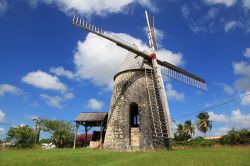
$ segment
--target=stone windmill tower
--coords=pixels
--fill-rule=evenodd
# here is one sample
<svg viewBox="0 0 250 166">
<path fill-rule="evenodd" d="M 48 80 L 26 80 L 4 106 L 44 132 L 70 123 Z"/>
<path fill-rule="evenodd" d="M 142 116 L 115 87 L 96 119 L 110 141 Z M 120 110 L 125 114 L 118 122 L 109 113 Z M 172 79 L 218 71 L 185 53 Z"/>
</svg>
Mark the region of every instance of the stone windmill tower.
<svg viewBox="0 0 250 166">
<path fill-rule="evenodd" d="M 148 34 L 150 50 L 146 51 L 141 51 L 135 46 L 115 36 L 110 32 L 104 31 L 78 17 L 74 16 L 73 21 L 73 25 L 77 26 L 83 29 L 113 42 L 119 46 L 129 51 L 128 55 L 125 59 L 118 73 L 114 77 L 115 82 L 111 101 L 105 138 L 104 143 L 104 148 L 122 151 L 129 151 L 162 148 L 171 148 L 171 141 L 173 137 L 171 129 L 171 120 L 162 74 L 166 75 L 182 82 L 206 91 L 206 84 L 205 80 L 167 62 L 157 59 L 157 51 L 158 51 L 154 29 L 154 22 L 153 17 L 149 16 L 145 10 L 148 29 Z M 161 70 L 159 65 L 163 67 Z"/>
</svg>

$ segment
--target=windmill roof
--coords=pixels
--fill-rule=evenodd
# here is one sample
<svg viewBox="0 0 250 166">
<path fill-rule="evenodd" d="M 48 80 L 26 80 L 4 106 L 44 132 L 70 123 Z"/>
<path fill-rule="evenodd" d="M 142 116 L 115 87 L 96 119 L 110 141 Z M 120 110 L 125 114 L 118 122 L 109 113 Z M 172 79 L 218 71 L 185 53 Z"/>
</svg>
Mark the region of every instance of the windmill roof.
<svg viewBox="0 0 250 166">
<path fill-rule="evenodd" d="M 140 69 L 147 68 L 151 68 L 151 66 L 147 63 L 145 62 L 144 58 L 140 57 L 142 56 L 137 56 L 137 55 L 131 52 L 130 51 L 122 63 L 120 68 L 118 72 L 119 73 L 127 70 Z"/>
<path fill-rule="evenodd" d="M 97 122 L 104 121 L 106 117 L 109 114 L 106 112 L 81 112 L 75 119 L 76 122 Z"/>
</svg>

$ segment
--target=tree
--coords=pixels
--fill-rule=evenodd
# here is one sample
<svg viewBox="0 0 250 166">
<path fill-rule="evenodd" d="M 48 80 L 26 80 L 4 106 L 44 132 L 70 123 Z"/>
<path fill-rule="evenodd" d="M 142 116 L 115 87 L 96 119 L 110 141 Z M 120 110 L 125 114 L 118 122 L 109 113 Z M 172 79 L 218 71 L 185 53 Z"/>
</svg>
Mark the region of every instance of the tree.
<svg viewBox="0 0 250 166">
<path fill-rule="evenodd" d="M 72 146 L 73 144 L 74 132 L 73 126 L 70 122 L 66 122 L 61 120 L 55 120 L 41 119 L 40 122 L 41 127 L 42 131 L 48 132 L 52 134 L 52 139 L 56 146 L 59 147 L 63 148 L 65 146 Z"/>
<path fill-rule="evenodd" d="M 35 126 L 35 129 L 34 130 L 36 134 L 35 143 L 39 144 L 37 143 L 39 143 L 41 128 L 41 119 L 38 117 L 33 117 L 32 120 L 35 124 L 34 128 Z"/>
<path fill-rule="evenodd" d="M 183 141 L 187 140 L 191 138 L 191 134 L 190 136 L 186 131 L 185 133 L 184 126 L 182 124 L 178 124 L 177 126 L 177 130 L 175 134 L 174 135 L 174 140 L 177 141 Z"/>
<path fill-rule="evenodd" d="M 32 147 L 34 145 L 35 141 L 35 133 L 33 129 L 27 125 L 23 125 L 25 126 L 11 127 L 8 131 L 7 136 L 7 140 L 9 141 L 13 140 L 15 144 L 15 146 L 24 148 L 28 147 Z"/>
<path fill-rule="evenodd" d="M 183 128 L 184 132 L 191 136 L 191 138 L 193 134 L 194 136 L 195 130 L 195 125 L 191 123 L 193 122 L 190 120 L 186 120 L 188 121 L 185 121 Z"/>
<path fill-rule="evenodd" d="M 212 129 L 212 122 L 213 121 L 209 120 L 209 114 L 206 112 L 202 112 L 198 114 L 197 117 L 198 118 L 197 122 L 196 126 L 197 124 L 197 129 L 204 134 L 204 137 L 206 137 L 206 135 L 207 131 Z"/>
</svg>

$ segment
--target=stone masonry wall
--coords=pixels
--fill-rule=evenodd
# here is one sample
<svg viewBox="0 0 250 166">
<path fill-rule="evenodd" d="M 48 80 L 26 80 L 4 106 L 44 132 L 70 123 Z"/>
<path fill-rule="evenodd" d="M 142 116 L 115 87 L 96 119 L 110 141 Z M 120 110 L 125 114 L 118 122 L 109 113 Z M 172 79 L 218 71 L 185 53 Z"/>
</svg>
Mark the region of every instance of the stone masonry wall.
<svg viewBox="0 0 250 166">
<path fill-rule="evenodd" d="M 150 119 L 149 106 L 147 90 L 145 82 L 145 75 L 144 70 L 136 70 L 132 71 L 129 71 L 122 73 L 116 77 L 115 81 L 115 85 L 113 89 L 113 93 L 111 101 L 107 127 L 104 143 L 104 148 L 122 151 L 128 151 L 132 149 L 131 142 L 130 119 L 130 105 L 134 102 L 138 104 L 139 114 L 140 119 L 139 136 L 139 145 L 138 149 L 142 150 L 149 149 L 153 148 L 153 144 L 151 124 Z M 148 79 L 148 83 L 153 83 L 152 80 Z"/>
</svg>

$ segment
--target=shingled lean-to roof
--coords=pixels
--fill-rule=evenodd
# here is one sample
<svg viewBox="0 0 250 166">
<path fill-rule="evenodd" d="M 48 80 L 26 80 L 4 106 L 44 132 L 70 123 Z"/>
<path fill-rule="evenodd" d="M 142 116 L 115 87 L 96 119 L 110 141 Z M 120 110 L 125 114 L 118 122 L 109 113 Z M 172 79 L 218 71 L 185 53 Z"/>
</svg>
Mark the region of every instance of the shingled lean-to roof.
<svg viewBox="0 0 250 166">
<path fill-rule="evenodd" d="M 75 120 L 77 122 L 92 122 L 96 121 L 97 122 L 104 121 L 106 117 L 109 114 L 106 112 L 81 112 L 77 117 Z"/>
</svg>

